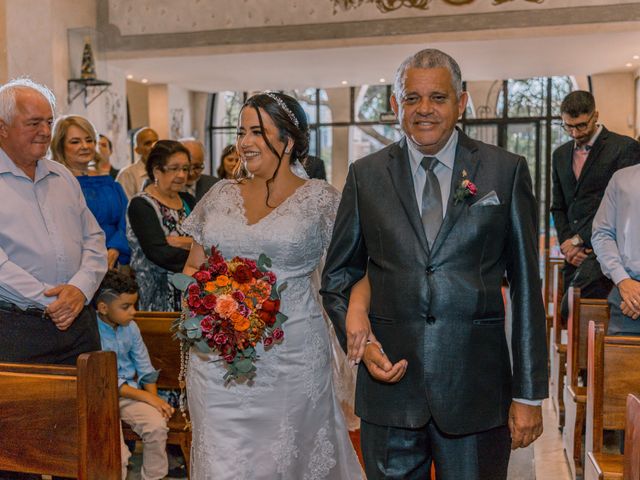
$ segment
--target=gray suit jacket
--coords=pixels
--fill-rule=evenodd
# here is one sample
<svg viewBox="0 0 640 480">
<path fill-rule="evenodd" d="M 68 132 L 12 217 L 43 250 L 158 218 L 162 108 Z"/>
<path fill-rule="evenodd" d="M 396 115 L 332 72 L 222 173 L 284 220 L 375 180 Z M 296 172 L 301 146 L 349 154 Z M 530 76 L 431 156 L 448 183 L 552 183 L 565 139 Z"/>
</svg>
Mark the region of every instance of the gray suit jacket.
<svg viewBox="0 0 640 480">
<path fill-rule="evenodd" d="M 203 174 L 201 176 L 196 184 L 196 188 L 195 193 L 196 203 L 200 201 L 206 192 L 220 179 L 214 176 Z"/>
<path fill-rule="evenodd" d="M 541 295 L 537 251 L 537 208 L 525 159 L 498 148 L 470 139 L 460 131 L 446 216 L 432 248 L 428 246 L 415 197 L 405 139 L 359 160 L 350 167 L 326 260 L 321 293 L 325 308 L 345 349 L 345 316 L 351 286 L 368 271 L 372 291 L 370 319 L 373 332 L 383 345 L 391 361 L 408 360 L 407 372 L 401 381 L 392 385 L 381 383 L 373 379 L 364 365 L 359 366 L 356 394 L 356 413 L 368 423 L 409 428 L 422 427 L 433 417 L 439 427 L 449 434 L 468 434 L 507 424 L 509 406 L 513 398 L 542 399 L 547 397 L 547 361 L 544 312 Z M 505 312 L 500 285 L 506 271 L 513 301 L 512 320 L 513 374 L 504 330 Z M 454 196 L 463 178 L 463 170 L 478 188 L 477 194 L 455 205 Z M 499 205 L 472 206 L 474 202 L 494 190 L 500 201 Z"/>
</svg>

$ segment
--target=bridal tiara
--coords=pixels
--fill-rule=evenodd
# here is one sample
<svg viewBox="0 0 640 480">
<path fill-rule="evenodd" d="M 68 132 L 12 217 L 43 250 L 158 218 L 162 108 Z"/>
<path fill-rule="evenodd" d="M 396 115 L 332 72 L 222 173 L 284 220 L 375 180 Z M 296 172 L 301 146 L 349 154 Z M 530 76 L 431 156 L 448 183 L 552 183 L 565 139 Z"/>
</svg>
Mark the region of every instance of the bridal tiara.
<svg viewBox="0 0 640 480">
<path fill-rule="evenodd" d="M 291 110 L 287 106 L 283 100 L 272 92 L 265 92 L 264 94 L 274 100 L 281 108 L 287 115 L 297 128 L 300 128 L 299 122 L 297 118 Z"/>
</svg>

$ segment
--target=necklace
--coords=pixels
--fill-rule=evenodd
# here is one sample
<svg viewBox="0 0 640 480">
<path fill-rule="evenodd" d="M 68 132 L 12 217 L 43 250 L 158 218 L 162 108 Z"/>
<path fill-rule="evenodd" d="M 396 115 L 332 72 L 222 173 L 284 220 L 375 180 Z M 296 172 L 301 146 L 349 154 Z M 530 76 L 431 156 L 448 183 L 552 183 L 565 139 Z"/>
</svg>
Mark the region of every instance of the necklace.
<svg viewBox="0 0 640 480">
<path fill-rule="evenodd" d="M 89 175 L 89 171 L 88 167 L 85 169 L 74 168 L 69 166 L 68 167 L 75 176 L 85 176 Z"/>
</svg>

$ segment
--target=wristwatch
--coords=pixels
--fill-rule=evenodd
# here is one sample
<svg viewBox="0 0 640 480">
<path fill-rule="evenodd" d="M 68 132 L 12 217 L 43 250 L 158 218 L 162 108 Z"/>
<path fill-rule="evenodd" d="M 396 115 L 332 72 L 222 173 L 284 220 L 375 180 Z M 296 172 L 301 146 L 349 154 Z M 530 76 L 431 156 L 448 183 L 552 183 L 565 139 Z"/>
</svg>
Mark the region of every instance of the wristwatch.
<svg viewBox="0 0 640 480">
<path fill-rule="evenodd" d="M 571 245 L 575 247 L 582 245 L 582 240 L 578 234 L 575 234 L 571 239 Z"/>
</svg>

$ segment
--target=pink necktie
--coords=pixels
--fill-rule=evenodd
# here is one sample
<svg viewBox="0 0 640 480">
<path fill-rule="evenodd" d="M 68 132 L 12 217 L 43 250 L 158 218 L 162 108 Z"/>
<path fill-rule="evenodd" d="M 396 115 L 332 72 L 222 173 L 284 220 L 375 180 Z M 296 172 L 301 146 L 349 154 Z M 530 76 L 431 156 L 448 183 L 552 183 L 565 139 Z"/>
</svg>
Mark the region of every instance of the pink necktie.
<svg viewBox="0 0 640 480">
<path fill-rule="evenodd" d="M 585 145 L 584 147 L 580 147 L 574 148 L 573 155 L 573 169 L 576 179 L 579 179 L 581 173 L 584 166 L 590 149 L 590 145 Z"/>
</svg>

